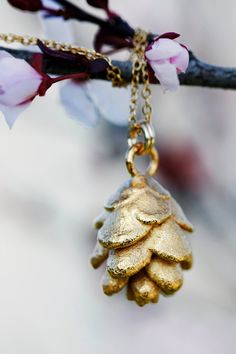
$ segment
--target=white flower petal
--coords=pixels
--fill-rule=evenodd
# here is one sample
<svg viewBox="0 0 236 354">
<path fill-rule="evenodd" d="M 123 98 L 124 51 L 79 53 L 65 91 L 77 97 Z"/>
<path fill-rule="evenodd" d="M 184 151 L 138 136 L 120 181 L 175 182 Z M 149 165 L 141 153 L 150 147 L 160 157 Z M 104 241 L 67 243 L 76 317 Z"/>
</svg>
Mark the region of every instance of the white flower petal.
<svg viewBox="0 0 236 354">
<path fill-rule="evenodd" d="M 103 118 L 116 125 L 121 126 L 127 125 L 129 113 L 130 89 L 121 88 L 113 89 L 110 83 L 99 80 L 93 80 L 82 83 L 69 81 L 62 87 L 60 93 L 61 101 L 69 114 L 77 120 L 88 126 L 95 126 L 99 119 Z"/>
<path fill-rule="evenodd" d="M 182 51 L 175 57 L 171 58 L 171 63 L 174 64 L 177 69 L 178 73 L 186 71 L 189 64 L 189 53 L 186 48 L 182 47 Z"/>
<path fill-rule="evenodd" d="M 12 55 L 6 51 L 5 50 L 1 50 L 0 53 L 0 60 L 6 58 L 12 58 Z"/>
<path fill-rule="evenodd" d="M 99 80 L 92 80 L 89 84 L 88 89 L 93 101 L 96 106 L 102 117 L 113 124 L 120 126 L 126 126 L 128 122 L 129 113 L 130 95 L 130 88 L 112 88 L 111 83 Z"/>
<path fill-rule="evenodd" d="M 36 96 L 38 88 L 41 82 L 41 80 L 35 79 L 30 79 L 20 82 L 16 82 L 15 85 L 12 85 L 6 88 L 3 86 L 1 86 L 2 94 L 0 90 L 0 104 L 7 105 L 5 106 L 13 107 L 25 102 L 31 99 L 35 96 Z"/>
<path fill-rule="evenodd" d="M 92 99 L 88 91 L 88 82 L 75 82 L 69 79 L 65 85 L 61 86 L 60 91 L 60 99 L 66 110 L 71 117 L 89 127 L 92 127 L 96 125 L 100 117 L 96 107 L 94 104 Z"/>
<path fill-rule="evenodd" d="M 12 106 L 18 105 L 33 97 L 37 92 L 39 86 L 42 80 L 41 75 L 35 70 L 25 61 L 20 59 L 16 59 L 12 57 L 5 57 L 0 60 L 0 104 Z"/>
<path fill-rule="evenodd" d="M 173 40 L 165 38 L 162 38 L 154 42 L 151 49 L 145 52 L 145 54 L 148 60 L 162 60 L 169 59 L 169 58 L 177 56 L 182 50 L 182 46 L 177 42 Z"/>
<path fill-rule="evenodd" d="M 10 57 L 6 57 L 0 60 L 0 82 L 4 82 L 5 81 L 10 80 L 10 82 L 19 81 L 19 80 L 37 78 L 41 79 L 41 75 L 30 65 L 24 60 L 22 59 L 17 59 L 12 56 Z"/>
<path fill-rule="evenodd" d="M 30 104 L 31 103 L 28 103 L 24 104 L 12 107 L 5 106 L 0 104 L 0 111 L 2 112 L 9 127 L 11 129 L 19 115 L 25 110 L 27 109 Z"/>
<path fill-rule="evenodd" d="M 176 69 L 176 67 L 168 61 L 166 61 L 162 63 L 150 62 L 151 67 L 154 71 L 156 77 L 159 81 L 165 92 L 167 90 L 173 91 L 176 90 L 179 86 L 179 81 Z"/>
<path fill-rule="evenodd" d="M 52 9 L 57 10 L 61 8 L 62 7 L 53 0 L 41 0 L 42 3 L 44 7 L 46 7 Z"/>
<path fill-rule="evenodd" d="M 58 17 L 45 17 L 45 11 L 41 11 L 38 15 L 43 29 L 43 33 L 44 37 L 51 39 L 52 39 L 63 42 L 73 43 L 74 41 L 73 26 L 71 21 L 66 21 L 62 18 Z M 60 5 L 55 3 L 55 1 L 49 0 L 43 0 L 43 5 L 51 9 L 57 10 L 62 8 Z"/>
</svg>

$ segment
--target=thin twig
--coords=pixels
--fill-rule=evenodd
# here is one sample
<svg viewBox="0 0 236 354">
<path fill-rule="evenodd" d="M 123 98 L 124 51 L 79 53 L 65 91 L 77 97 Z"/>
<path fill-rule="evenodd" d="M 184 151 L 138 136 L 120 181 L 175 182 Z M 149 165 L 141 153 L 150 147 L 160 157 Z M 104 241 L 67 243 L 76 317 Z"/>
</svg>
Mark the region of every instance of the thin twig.
<svg viewBox="0 0 236 354">
<path fill-rule="evenodd" d="M 134 32 L 134 28 L 130 27 L 128 23 L 121 18 L 122 17 L 117 16 L 112 19 L 104 20 L 96 16 L 91 14 L 77 6 L 66 0 L 53 0 L 53 1 L 62 6 L 67 10 L 71 11 L 72 17 L 73 18 L 79 20 L 77 21 L 85 22 L 89 22 L 99 26 L 99 27 L 109 31 L 114 34 L 121 35 L 125 37 L 133 37 Z"/>
</svg>

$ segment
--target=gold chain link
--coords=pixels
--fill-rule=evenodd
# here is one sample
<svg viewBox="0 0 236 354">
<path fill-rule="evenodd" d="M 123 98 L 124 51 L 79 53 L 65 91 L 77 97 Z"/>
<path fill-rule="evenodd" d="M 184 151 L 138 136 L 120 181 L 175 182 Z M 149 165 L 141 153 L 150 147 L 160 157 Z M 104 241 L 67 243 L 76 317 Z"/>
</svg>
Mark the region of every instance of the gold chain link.
<svg viewBox="0 0 236 354">
<path fill-rule="evenodd" d="M 131 94 L 129 124 L 128 141 L 129 147 L 126 156 L 126 166 L 129 172 L 132 177 L 137 176 L 142 174 L 135 166 L 134 160 L 136 155 L 149 155 L 151 160 L 148 168 L 145 174 L 153 175 L 156 173 L 159 162 L 159 155 L 154 145 L 155 143 L 155 135 L 150 122 L 151 118 L 152 108 L 150 101 L 151 95 L 151 91 L 149 83 L 149 77 L 147 69 L 147 64 L 145 60 L 145 51 L 147 44 L 147 33 L 140 29 L 136 29 L 133 41 L 133 51 L 131 56 L 132 66 Z M 143 84 L 143 88 L 141 92 L 141 96 L 143 100 L 142 112 L 144 117 L 141 121 L 137 119 L 137 113 L 139 94 L 139 84 L 142 78 Z"/>
<path fill-rule="evenodd" d="M 149 77 L 147 69 L 147 64 L 144 57 L 147 44 L 147 33 L 141 29 L 137 29 L 134 36 L 133 41 L 133 51 L 131 55 L 132 67 L 131 92 L 130 108 L 129 125 L 129 137 L 128 142 L 130 146 L 137 144 L 139 135 L 143 135 L 144 140 L 144 144 L 139 144 L 141 150 L 148 149 L 151 148 L 154 142 L 154 134 L 150 126 L 151 115 L 152 111 L 152 107 L 150 101 L 151 95 L 151 91 L 149 83 Z M 139 84 L 142 78 L 143 82 L 143 88 L 141 92 L 141 96 L 143 100 L 142 112 L 144 117 L 141 121 L 137 119 L 137 115 L 139 95 Z"/>
<path fill-rule="evenodd" d="M 120 68 L 116 66 L 114 66 L 110 61 L 110 65 L 107 69 L 107 79 L 112 82 L 112 86 L 115 87 L 125 87 L 129 84 L 122 78 L 122 73 Z"/>
<path fill-rule="evenodd" d="M 132 68 L 131 93 L 130 112 L 129 123 L 131 131 L 133 127 L 135 130 L 139 125 L 137 118 L 137 113 L 139 93 L 139 84 L 142 77 L 143 83 L 143 88 L 141 94 L 144 102 L 142 110 L 144 116 L 144 120 L 146 123 L 150 123 L 152 108 L 151 103 L 150 105 L 151 92 L 149 84 L 149 78 L 147 70 L 147 64 L 145 60 L 144 55 L 147 44 L 147 33 L 141 29 L 137 29 L 134 36 L 133 41 L 134 46 L 132 56 L 131 54 Z"/>
<path fill-rule="evenodd" d="M 145 119 L 146 123 L 150 123 L 152 110 L 152 106 L 150 102 L 151 96 L 151 91 L 149 81 L 149 77 L 147 69 L 147 64 L 145 60 L 142 67 L 143 89 L 142 90 L 142 97 L 144 101 L 143 107 L 142 108 L 142 112 L 145 117 Z"/>
<path fill-rule="evenodd" d="M 127 85 L 126 81 L 122 77 L 121 69 L 113 65 L 110 58 L 104 55 L 93 50 L 78 46 L 67 43 L 62 43 L 52 40 L 46 40 L 42 39 L 41 42 L 47 47 L 51 49 L 85 56 L 88 60 L 103 59 L 109 64 L 107 71 L 107 78 L 112 81 L 112 85 L 118 87 L 123 87 Z M 37 45 L 38 39 L 37 37 L 23 36 L 18 35 L 14 34 L 8 34 L 0 33 L 0 41 L 3 41 L 7 43 L 17 43 L 21 44 L 25 46 Z"/>
</svg>

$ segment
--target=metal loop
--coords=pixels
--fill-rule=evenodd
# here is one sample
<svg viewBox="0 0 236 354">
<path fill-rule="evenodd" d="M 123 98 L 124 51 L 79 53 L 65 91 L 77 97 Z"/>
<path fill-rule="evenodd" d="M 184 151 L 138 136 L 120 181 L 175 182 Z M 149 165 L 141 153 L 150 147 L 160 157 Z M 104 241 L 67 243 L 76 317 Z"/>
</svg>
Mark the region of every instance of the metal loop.
<svg viewBox="0 0 236 354">
<path fill-rule="evenodd" d="M 136 145 L 136 144 L 141 141 L 138 141 L 138 137 L 143 136 L 143 140 L 142 142 L 145 150 L 147 151 L 152 148 L 155 142 L 155 133 L 153 128 L 150 124 L 146 122 L 142 122 L 135 125 L 130 129 L 129 134 L 128 143 L 129 147 L 132 147 Z"/>
<path fill-rule="evenodd" d="M 148 175 L 152 176 L 156 173 L 159 163 L 159 156 L 157 151 L 155 147 L 154 146 L 150 149 L 147 151 L 144 149 L 140 151 L 140 144 L 136 144 L 131 147 L 127 152 L 126 157 L 126 166 L 128 171 L 132 177 L 138 176 L 144 174 L 140 172 L 137 169 L 134 164 L 134 159 L 136 155 L 144 155 L 146 154 L 150 156 L 151 160 L 148 168 L 146 172 Z"/>
<path fill-rule="evenodd" d="M 151 90 L 150 87 L 145 87 L 142 91 L 142 97 L 145 99 L 150 98 L 151 94 Z"/>
<path fill-rule="evenodd" d="M 145 105 L 142 107 L 142 111 L 145 116 L 147 115 L 151 115 L 152 111 L 152 107 L 147 105 Z"/>
<path fill-rule="evenodd" d="M 142 67 L 142 62 L 140 60 L 136 60 L 134 63 L 134 72 L 135 70 L 138 74 L 141 69 Z"/>
</svg>

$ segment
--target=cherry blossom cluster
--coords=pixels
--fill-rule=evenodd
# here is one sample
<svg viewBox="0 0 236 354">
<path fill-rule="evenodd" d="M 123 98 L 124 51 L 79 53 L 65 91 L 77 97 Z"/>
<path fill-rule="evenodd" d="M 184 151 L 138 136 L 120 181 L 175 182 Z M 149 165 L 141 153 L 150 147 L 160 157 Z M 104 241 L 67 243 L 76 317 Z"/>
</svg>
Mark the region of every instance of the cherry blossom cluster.
<svg viewBox="0 0 236 354">
<path fill-rule="evenodd" d="M 5 51 L 0 51 L 0 109 L 3 113 L 9 127 L 12 127 L 18 116 L 29 106 L 36 96 L 44 96 L 48 89 L 54 84 L 60 81 L 71 79 L 76 80 L 76 85 L 80 85 L 90 78 L 90 74 L 96 72 L 106 70 L 107 64 L 105 60 L 99 59 L 90 61 L 83 56 L 76 55 L 48 49 L 39 41 L 38 46 L 42 52 L 34 55 L 31 62 L 16 58 Z M 175 40 L 180 36 L 178 34 L 171 32 L 152 38 L 145 52 L 151 82 L 159 81 L 164 91 L 168 90 L 172 91 L 177 89 L 179 85 L 178 74 L 186 71 L 189 61 L 189 54 L 187 48 Z M 104 45 L 110 45 L 113 51 L 123 48 L 128 48 L 132 46 L 132 32 L 131 27 L 109 8 L 108 1 L 100 0 L 87 0 L 89 5 L 105 10 L 107 17 L 106 27 L 101 25 L 95 37 L 94 43 L 95 49 L 102 52 Z M 71 18 L 84 19 L 88 14 L 65 0 L 50 0 L 51 3 L 54 2 L 59 6 L 57 9 L 45 5 L 45 0 L 7 0 L 11 5 L 23 11 L 42 12 L 48 16 L 52 16 L 61 17 L 67 20 Z M 74 74 L 52 77 L 45 73 L 43 69 L 43 61 L 46 56 L 51 56 L 55 62 L 59 60 L 66 65 L 71 62 L 77 65 L 78 70 Z M 115 23 L 116 32 L 112 32 Z"/>
</svg>

